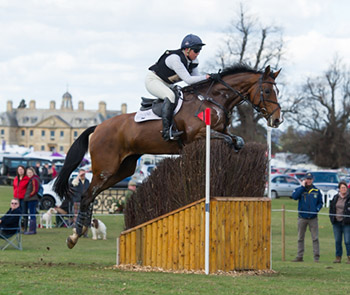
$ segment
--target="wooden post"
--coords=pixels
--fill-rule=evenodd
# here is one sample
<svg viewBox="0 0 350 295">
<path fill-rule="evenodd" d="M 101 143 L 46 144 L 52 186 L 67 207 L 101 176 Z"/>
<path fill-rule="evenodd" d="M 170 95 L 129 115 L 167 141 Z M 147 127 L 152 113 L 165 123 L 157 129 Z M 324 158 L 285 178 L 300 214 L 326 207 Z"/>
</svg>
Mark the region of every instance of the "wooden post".
<svg viewBox="0 0 350 295">
<path fill-rule="evenodd" d="M 286 205 L 282 204 L 282 229 L 281 233 L 282 237 L 282 261 L 285 261 L 285 206 Z"/>
</svg>

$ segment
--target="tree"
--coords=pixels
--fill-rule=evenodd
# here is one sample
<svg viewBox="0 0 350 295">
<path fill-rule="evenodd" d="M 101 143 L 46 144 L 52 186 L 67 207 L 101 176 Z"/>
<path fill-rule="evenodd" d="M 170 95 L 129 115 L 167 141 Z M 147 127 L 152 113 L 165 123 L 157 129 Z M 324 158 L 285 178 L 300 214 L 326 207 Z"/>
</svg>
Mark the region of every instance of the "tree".
<svg viewBox="0 0 350 295">
<path fill-rule="evenodd" d="M 258 19 L 253 17 L 245 8 L 241 2 L 237 21 L 232 21 L 229 27 L 224 41 L 224 45 L 220 47 L 217 53 L 215 65 L 224 68 L 238 62 L 247 64 L 257 70 L 264 68 L 269 65 L 274 69 L 278 69 L 279 64 L 284 53 L 283 48 L 284 44 L 283 42 L 282 31 L 279 27 L 261 25 Z M 250 105 L 243 104 L 235 108 L 233 119 L 229 131 L 234 134 L 238 134 L 243 137 L 246 141 L 257 141 L 264 142 L 266 131 L 264 127 L 258 123 L 263 117 L 252 109 Z"/>
<path fill-rule="evenodd" d="M 330 65 L 328 70 L 321 76 L 314 78 L 308 78 L 300 93 L 292 103 L 287 116 L 295 122 L 301 128 L 307 131 L 303 144 L 308 155 L 313 159 L 315 164 L 324 167 L 338 168 L 345 165 L 350 166 L 349 132 L 350 112 L 350 76 L 345 65 L 341 63 L 340 59 L 336 57 Z"/>
</svg>

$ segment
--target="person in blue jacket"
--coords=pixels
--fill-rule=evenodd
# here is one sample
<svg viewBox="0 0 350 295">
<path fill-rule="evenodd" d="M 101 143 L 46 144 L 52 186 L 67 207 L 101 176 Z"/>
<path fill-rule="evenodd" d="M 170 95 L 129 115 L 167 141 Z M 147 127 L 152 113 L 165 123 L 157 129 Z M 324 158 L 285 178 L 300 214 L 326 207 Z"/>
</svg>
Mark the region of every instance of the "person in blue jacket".
<svg viewBox="0 0 350 295">
<path fill-rule="evenodd" d="M 322 195 L 319 189 L 313 185 L 313 176 L 311 173 L 307 173 L 305 178 L 302 183 L 301 186 L 294 190 L 292 197 L 294 200 L 298 200 L 298 251 L 297 256 L 292 262 L 302 262 L 304 253 L 304 240 L 307 227 L 308 226 L 311 233 L 313 243 L 313 247 L 314 261 L 319 263 L 320 253 L 318 234 L 318 213 L 321 209 L 323 205 Z"/>
</svg>

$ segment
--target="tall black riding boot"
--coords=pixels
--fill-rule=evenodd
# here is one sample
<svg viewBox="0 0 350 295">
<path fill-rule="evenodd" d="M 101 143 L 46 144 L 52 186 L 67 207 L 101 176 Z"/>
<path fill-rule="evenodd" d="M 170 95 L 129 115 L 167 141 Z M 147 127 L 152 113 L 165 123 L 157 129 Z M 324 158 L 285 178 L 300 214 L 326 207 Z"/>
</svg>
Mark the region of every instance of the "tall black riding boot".
<svg viewBox="0 0 350 295">
<path fill-rule="evenodd" d="M 165 98 L 164 101 L 162 108 L 162 117 L 163 127 L 162 136 L 165 141 L 174 140 L 178 140 L 179 138 L 183 133 L 183 131 L 173 131 L 172 129 L 173 117 L 173 113 L 175 108 L 175 104 L 172 104 L 168 98 Z"/>
</svg>

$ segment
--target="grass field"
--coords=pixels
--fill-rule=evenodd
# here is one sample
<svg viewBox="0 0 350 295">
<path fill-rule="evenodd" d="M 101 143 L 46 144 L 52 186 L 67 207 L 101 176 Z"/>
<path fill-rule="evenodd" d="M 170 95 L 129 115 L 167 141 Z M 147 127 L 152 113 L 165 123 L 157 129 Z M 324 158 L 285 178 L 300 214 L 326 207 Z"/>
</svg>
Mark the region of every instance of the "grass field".
<svg viewBox="0 0 350 295">
<path fill-rule="evenodd" d="M 65 240 L 72 230 L 64 228 L 47 230 L 38 228 L 38 234 L 34 236 L 23 236 L 23 252 L 11 248 L 0 252 L 0 294 L 211 294 L 326 294 L 343 294 L 350 291 L 350 287 L 348 281 L 350 266 L 344 263 L 336 265 L 332 263 L 334 256 L 334 243 L 331 225 L 327 216 L 319 216 L 321 258 L 319 264 L 313 263 L 311 239 L 309 231 L 306 237 L 306 251 L 303 263 L 295 263 L 289 262 L 295 257 L 297 248 L 296 233 L 297 229 L 296 225 L 297 217 L 296 213 L 286 213 L 286 262 L 281 261 L 281 212 L 272 212 L 272 238 L 273 258 L 272 267 L 276 274 L 253 276 L 242 275 L 237 277 L 212 275 L 208 276 L 195 274 L 177 274 L 150 272 L 135 272 L 123 271 L 113 268 L 116 260 L 116 238 L 123 229 L 123 216 L 98 217 L 107 225 L 108 231 L 107 241 L 93 241 L 89 232 L 89 239 L 81 238 L 75 248 L 70 250 L 66 247 Z M 8 210 L 12 192 L 10 187 L 0 187 L 0 212 L 4 214 Z M 272 209 L 280 209 L 283 203 L 289 209 L 294 210 L 298 207 L 296 202 L 287 198 L 273 200 Z M 324 209 L 320 212 L 326 213 L 328 209 Z"/>
</svg>

